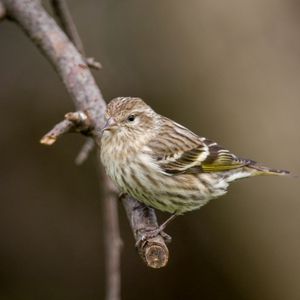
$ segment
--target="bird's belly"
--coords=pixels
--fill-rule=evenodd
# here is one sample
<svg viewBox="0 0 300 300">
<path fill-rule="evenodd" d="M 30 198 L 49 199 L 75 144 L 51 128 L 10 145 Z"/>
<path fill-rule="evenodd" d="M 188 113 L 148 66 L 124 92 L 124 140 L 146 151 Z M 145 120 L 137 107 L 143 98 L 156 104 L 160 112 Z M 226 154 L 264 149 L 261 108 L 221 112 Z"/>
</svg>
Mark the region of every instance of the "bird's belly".
<svg viewBox="0 0 300 300">
<path fill-rule="evenodd" d="M 166 212 L 180 214 L 197 209 L 204 205 L 210 200 L 226 193 L 226 189 L 228 184 L 223 181 L 220 176 L 208 174 L 191 174 L 169 175 L 162 173 L 148 158 L 137 156 L 123 161 L 119 160 L 117 164 L 113 156 L 117 153 L 111 154 L 107 158 L 103 150 L 101 157 L 107 173 L 123 192 L 127 193 L 139 201 L 156 209 Z"/>
<path fill-rule="evenodd" d="M 125 187 L 125 192 L 147 205 L 159 210 L 171 213 L 182 214 L 186 212 L 198 209 L 212 199 L 220 196 L 226 193 L 227 184 L 220 184 L 218 179 L 213 182 L 209 182 L 205 177 L 205 181 L 200 178 L 193 175 L 185 175 L 169 176 L 161 174 L 159 178 L 154 179 L 154 177 L 150 179 L 150 175 L 139 173 L 140 175 L 135 174 L 134 176 L 126 176 L 126 182 L 123 186 Z"/>
</svg>

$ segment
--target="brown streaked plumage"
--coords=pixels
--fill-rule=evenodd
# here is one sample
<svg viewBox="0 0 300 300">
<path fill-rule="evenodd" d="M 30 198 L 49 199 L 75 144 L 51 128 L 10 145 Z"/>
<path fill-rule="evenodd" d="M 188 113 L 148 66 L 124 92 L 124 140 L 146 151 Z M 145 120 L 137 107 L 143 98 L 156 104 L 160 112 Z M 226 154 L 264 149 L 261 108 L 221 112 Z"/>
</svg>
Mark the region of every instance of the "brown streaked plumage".
<svg viewBox="0 0 300 300">
<path fill-rule="evenodd" d="M 120 97 L 114 99 L 108 104 L 106 114 L 107 123 L 103 129 L 103 133 L 101 141 L 101 159 L 107 173 L 122 191 L 129 194 L 138 200 L 154 208 L 174 214 L 181 214 L 201 207 L 210 200 L 226 193 L 229 183 L 237 179 L 259 175 L 283 175 L 289 173 L 286 171 L 269 169 L 251 160 L 241 159 L 236 156 L 216 143 L 199 136 L 184 127 L 169 119 L 158 114 L 140 98 Z"/>
</svg>

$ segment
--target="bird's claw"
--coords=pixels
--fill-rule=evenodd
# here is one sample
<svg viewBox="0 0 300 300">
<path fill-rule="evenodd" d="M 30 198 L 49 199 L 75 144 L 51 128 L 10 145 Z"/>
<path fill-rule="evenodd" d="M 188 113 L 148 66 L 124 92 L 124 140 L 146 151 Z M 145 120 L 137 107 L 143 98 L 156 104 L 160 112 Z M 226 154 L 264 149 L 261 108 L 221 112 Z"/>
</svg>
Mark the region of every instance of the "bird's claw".
<svg viewBox="0 0 300 300">
<path fill-rule="evenodd" d="M 152 229 L 141 229 L 139 233 L 140 238 L 137 241 L 135 245 L 136 248 L 140 248 L 144 242 L 145 242 L 150 239 L 152 239 L 158 236 L 159 235 L 163 238 L 166 243 L 170 243 L 172 239 L 170 235 L 169 235 L 163 231 L 163 228 L 159 227 L 158 228 Z"/>
</svg>

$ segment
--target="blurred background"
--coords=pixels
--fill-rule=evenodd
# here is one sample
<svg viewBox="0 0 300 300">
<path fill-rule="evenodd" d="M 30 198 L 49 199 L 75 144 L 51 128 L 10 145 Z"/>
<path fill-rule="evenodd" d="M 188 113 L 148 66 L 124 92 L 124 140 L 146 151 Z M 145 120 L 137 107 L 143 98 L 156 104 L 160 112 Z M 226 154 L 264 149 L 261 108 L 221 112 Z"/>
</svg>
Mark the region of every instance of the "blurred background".
<svg viewBox="0 0 300 300">
<path fill-rule="evenodd" d="M 89 56 L 95 56 L 102 64 L 104 69 L 94 74 L 106 100 L 119 96 L 141 96 L 157 111 L 188 127 L 200 135 L 213 139 L 242 157 L 251 158 L 272 167 L 287 169 L 295 173 L 300 174 L 299 148 L 300 70 L 300 4 L 294 0 L 261 0 L 229 1 L 203 0 L 180 1 L 96 0 L 78 1 L 72 0 L 69 4 Z M 73 104 L 53 68 L 14 22 L 3 21 L 0 25 L 0 125 L 1 129 L 0 150 L 0 299 L 10 300 L 57 299 L 92 300 L 103 299 L 105 286 L 104 269 L 102 206 L 95 157 L 91 156 L 82 167 L 74 166 L 74 160 L 84 140 L 80 135 L 67 135 L 50 148 L 40 145 L 39 140 L 66 112 L 74 110 Z M 227 195 L 212 202 L 198 211 L 180 217 L 169 226 L 167 231 L 173 238 L 170 261 L 166 268 L 158 270 L 147 269 L 135 251 L 133 238 L 122 207 L 120 207 L 120 225 L 124 245 L 122 253 L 122 299 L 177 299 L 300 300 L 300 218 L 299 179 L 276 177 L 262 177 L 250 179 L 233 184 Z M 168 215 L 160 214 L 160 221 L 164 220 Z"/>
</svg>

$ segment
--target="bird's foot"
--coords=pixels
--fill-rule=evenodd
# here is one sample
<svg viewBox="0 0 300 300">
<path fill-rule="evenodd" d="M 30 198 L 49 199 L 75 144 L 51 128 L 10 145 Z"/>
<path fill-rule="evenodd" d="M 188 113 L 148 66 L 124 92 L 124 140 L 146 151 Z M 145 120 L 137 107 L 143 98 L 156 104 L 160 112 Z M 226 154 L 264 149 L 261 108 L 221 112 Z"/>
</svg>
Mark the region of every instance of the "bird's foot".
<svg viewBox="0 0 300 300">
<path fill-rule="evenodd" d="M 137 248 L 141 247 L 143 243 L 147 241 L 148 239 L 152 239 L 160 235 L 164 240 L 166 243 L 170 243 L 172 239 L 171 236 L 164 232 L 165 226 L 160 226 L 154 229 L 142 229 L 139 231 L 139 235 L 140 237 L 137 241 L 135 245 Z"/>
<path fill-rule="evenodd" d="M 169 223 L 176 218 L 176 214 L 172 214 L 167 220 L 158 227 L 153 229 L 141 229 L 139 233 L 140 237 L 141 236 L 136 243 L 136 247 L 140 247 L 146 240 L 154 238 L 158 236 L 159 235 L 163 238 L 166 243 L 170 243 L 172 238 L 167 234 L 164 231 L 164 230 Z"/>
</svg>

